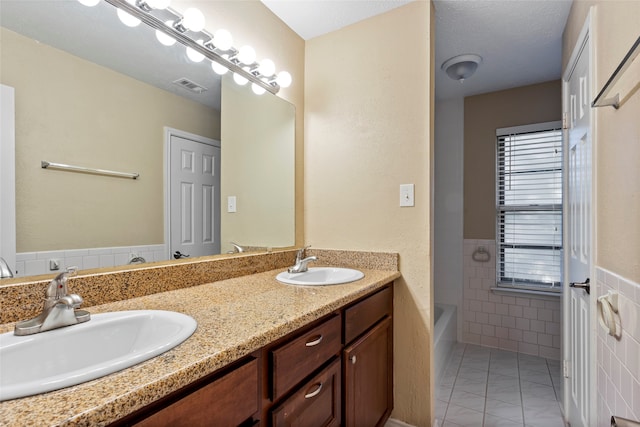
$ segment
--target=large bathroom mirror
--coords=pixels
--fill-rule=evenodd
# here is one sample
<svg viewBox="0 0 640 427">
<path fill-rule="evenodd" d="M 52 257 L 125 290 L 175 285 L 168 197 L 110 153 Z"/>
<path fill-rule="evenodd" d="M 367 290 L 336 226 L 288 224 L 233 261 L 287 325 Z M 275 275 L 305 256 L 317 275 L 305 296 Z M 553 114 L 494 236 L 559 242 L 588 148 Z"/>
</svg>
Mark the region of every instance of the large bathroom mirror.
<svg viewBox="0 0 640 427">
<path fill-rule="evenodd" d="M 231 241 L 247 249 L 293 246 L 295 242 L 294 171 L 295 110 L 292 105 L 272 94 L 256 95 L 247 87 L 237 87 L 227 75 L 222 79 L 213 72 L 208 61 L 191 62 L 183 45 L 164 46 L 157 41 L 155 31 L 143 25 L 130 29 L 119 21 L 114 7 L 104 2 L 88 8 L 75 1 L 51 1 L 0 0 L 0 83 L 15 88 L 16 252 L 46 259 L 59 257 L 62 250 L 69 259 L 62 264 L 91 268 L 107 266 L 99 260 L 117 259 L 115 265 L 127 264 L 137 248 L 155 248 L 155 252 L 147 261 L 167 260 L 172 253 L 166 238 L 166 129 L 171 129 L 221 142 L 221 187 L 219 203 L 221 254 L 236 250 Z M 140 174 L 136 180 L 41 168 L 42 161 Z M 237 202 L 234 213 L 227 206 L 232 197 Z M 81 263 L 88 253 L 94 254 L 89 264 Z M 119 257 L 106 253 L 121 248 Z"/>
</svg>

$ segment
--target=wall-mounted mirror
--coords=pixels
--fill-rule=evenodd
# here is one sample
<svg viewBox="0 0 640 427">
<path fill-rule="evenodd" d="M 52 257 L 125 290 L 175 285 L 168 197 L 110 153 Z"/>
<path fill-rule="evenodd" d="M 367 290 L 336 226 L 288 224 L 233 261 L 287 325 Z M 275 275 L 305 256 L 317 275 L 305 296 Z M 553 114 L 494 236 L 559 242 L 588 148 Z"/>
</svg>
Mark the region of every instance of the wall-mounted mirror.
<svg viewBox="0 0 640 427">
<path fill-rule="evenodd" d="M 208 171 L 221 177 L 219 198 L 207 201 L 219 214 L 220 231 L 207 230 L 195 236 L 189 222 L 178 222 L 183 237 L 197 239 L 203 234 L 219 240 L 222 254 L 234 250 L 230 241 L 249 248 L 288 247 L 295 243 L 294 204 L 294 106 L 271 94 L 254 95 L 248 87 L 237 88 L 231 79 L 219 79 L 206 60 L 196 64 L 187 58 L 185 47 L 179 44 L 168 47 L 158 43 L 154 30 L 143 25 L 130 29 L 118 21 L 115 8 L 103 2 L 91 8 L 74 1 L 44 1 L 0 0 L 0 83 L 15 88 L 16 246 L 18 257 L 18 275 L 49 273 L 52 259 L 60 261 L 59 268 L 78 264 L 83 269 L 127 264 L 135 254 L 149 261 L 167 260 L 174 252 L 169 244 L 168 227 L 167 202 L 170 190 L 165 178 L 168 168 L 168 129 L 178 130 L 184 135 L 195 135 L 206 141 L 219 141 L 221 169 Z M 136 180 L 40 168 L 42 160 L 140 174 Z M 227 204 L 235 199 L 234 210 Z"/>
</svg>

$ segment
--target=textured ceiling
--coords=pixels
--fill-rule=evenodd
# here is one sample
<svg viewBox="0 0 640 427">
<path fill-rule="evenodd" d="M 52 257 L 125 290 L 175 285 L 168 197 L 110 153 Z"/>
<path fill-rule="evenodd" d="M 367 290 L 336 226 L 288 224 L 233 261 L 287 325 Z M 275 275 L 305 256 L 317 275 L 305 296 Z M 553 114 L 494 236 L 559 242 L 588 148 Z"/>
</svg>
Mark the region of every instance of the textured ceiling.
<svg viewBox="0 0 640 427">
<path fill-rule="evenodd" d="M 434 0 L 436 11 L 436 99 L 455 98 L 552 80 L 560 78 L 562 35 L 571 5 L 571 0 Z M 346 1 L 312 0 L 262 0 L 278 17 L 303 38 L 307 40 L 403 5 L 409 1 L 391 0 L 350 0 Z M 450 79 L 440 68 L 441 64 L 451 57 L 466 53 L 475 53 L 483 57 L 483 62 L 474 76 L 462 83 Z"/>
<path fill-rule="evenodd" d="M 571 0 L 434 0 L 436 11 L 436 98 L 441 99 L 462 97 L 557 79 L 561 78 L 562 36 L 571 5 Z M 484 59 L 474 76 L 462 83 L 451 80 L 440 67 L 448 58 L 465 53 L 476 53 Z"/>
<path fill-rule="evenodd" d="M 261 0 L 266 6 L 300 36 L 306 40 L 328 33 L 365 19 L 385 12 L 408 3 L 413 0 Z"/>
</svg>

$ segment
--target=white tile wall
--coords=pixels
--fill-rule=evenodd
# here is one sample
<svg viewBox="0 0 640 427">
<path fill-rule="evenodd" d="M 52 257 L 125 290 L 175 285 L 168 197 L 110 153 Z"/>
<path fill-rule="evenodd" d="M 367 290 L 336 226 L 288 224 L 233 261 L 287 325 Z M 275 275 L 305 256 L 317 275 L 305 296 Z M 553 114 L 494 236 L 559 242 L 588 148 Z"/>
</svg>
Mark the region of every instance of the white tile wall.
<svg viewBox="0 0 640 427">
<path fill-rule="evenodd" d="M 492 293 L 490 288 L 495 287 L 496 278 L 495 255 L 495 240 L 464 239 L 463 294 L 463 311 L 462 338 L 463 342 L 498 348 L 554 359 L 560 359 L 560 334 L 561 328 L 560 299 L 554 300 L 540 299 L 536 297 L 500 295 Z M 472 259 L 473 252 L 482 245 L 491 255 L 490 262 L 477 262 Z"/>
<path fill-rule="evenodd" d="M 65 271 L 67 267 L 76 266 L 80 269 L 111 267 L 128 264 L 132 256 L 141 256 L 148 262 L 166 260 L 165 245 L 150 245 L 126 247 L 93 248 L 57 251 L 25 252 L 16 254 L 16 277 L 53 273 L 57 270 L 50 270 L 50 260 L 58 260 L 60 266 L 57 271 Z"/>
<path fill-rule="evenodd" d="M 598 425 L 609 425 L 611 414 L 634 420 L 640 420 L 640 285 L 599 267 L 596 267 L 597 279 L 597 296 L 605 294 L 611 290 L 619 293 L 619 320 L 622 327 L 622 334 L 619 340 L 609 335 L 607 331 L 598 324 L 597 329 L 597 373 Z"/>
</svg>

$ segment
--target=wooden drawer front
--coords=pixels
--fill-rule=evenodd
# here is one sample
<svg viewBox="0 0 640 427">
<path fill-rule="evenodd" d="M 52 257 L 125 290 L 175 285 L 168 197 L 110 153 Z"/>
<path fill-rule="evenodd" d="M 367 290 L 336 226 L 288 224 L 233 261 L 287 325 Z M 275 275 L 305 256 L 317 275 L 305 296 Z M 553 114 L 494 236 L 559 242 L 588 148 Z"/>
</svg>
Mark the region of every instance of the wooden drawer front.
<svg viewBox="0 0 640 427">
<path fill-rule="evenodd" d="M 136 424 L 139 427 L 152 427 L 165 426 L 178 427 L 182 426 L 187 427 L 209 426 L 226 427 L 237 426 L 251 417 L 258 409 L 258 365 L 257 360 L 253 360 L 165 408 Z"/>
<path fill-rule="evenodd" d="M 341 348 L 341 315 L 336 315 L 323 323 L 271 352 L 273 375 L 273 400 L 279 398 L 328 360 L 334 355 L 339 353 Z"/>
<path fill-rule="evenodd" d="M 392 314 L 393 300 L 393 294 L 391 286 L 373 295 L 345 310 L 345 344 L 350 342 L 368 329 L 385 316 Z"/>
<path fill-rule="evenodd" d="M 320 427 L 339 426 L 341 421 L 341 364 L 339 358 L 308 382 L 280 405 L 272 411 L 272 426 L 277 427 L 283 426 L 292 427 Z"/>
</svg>

